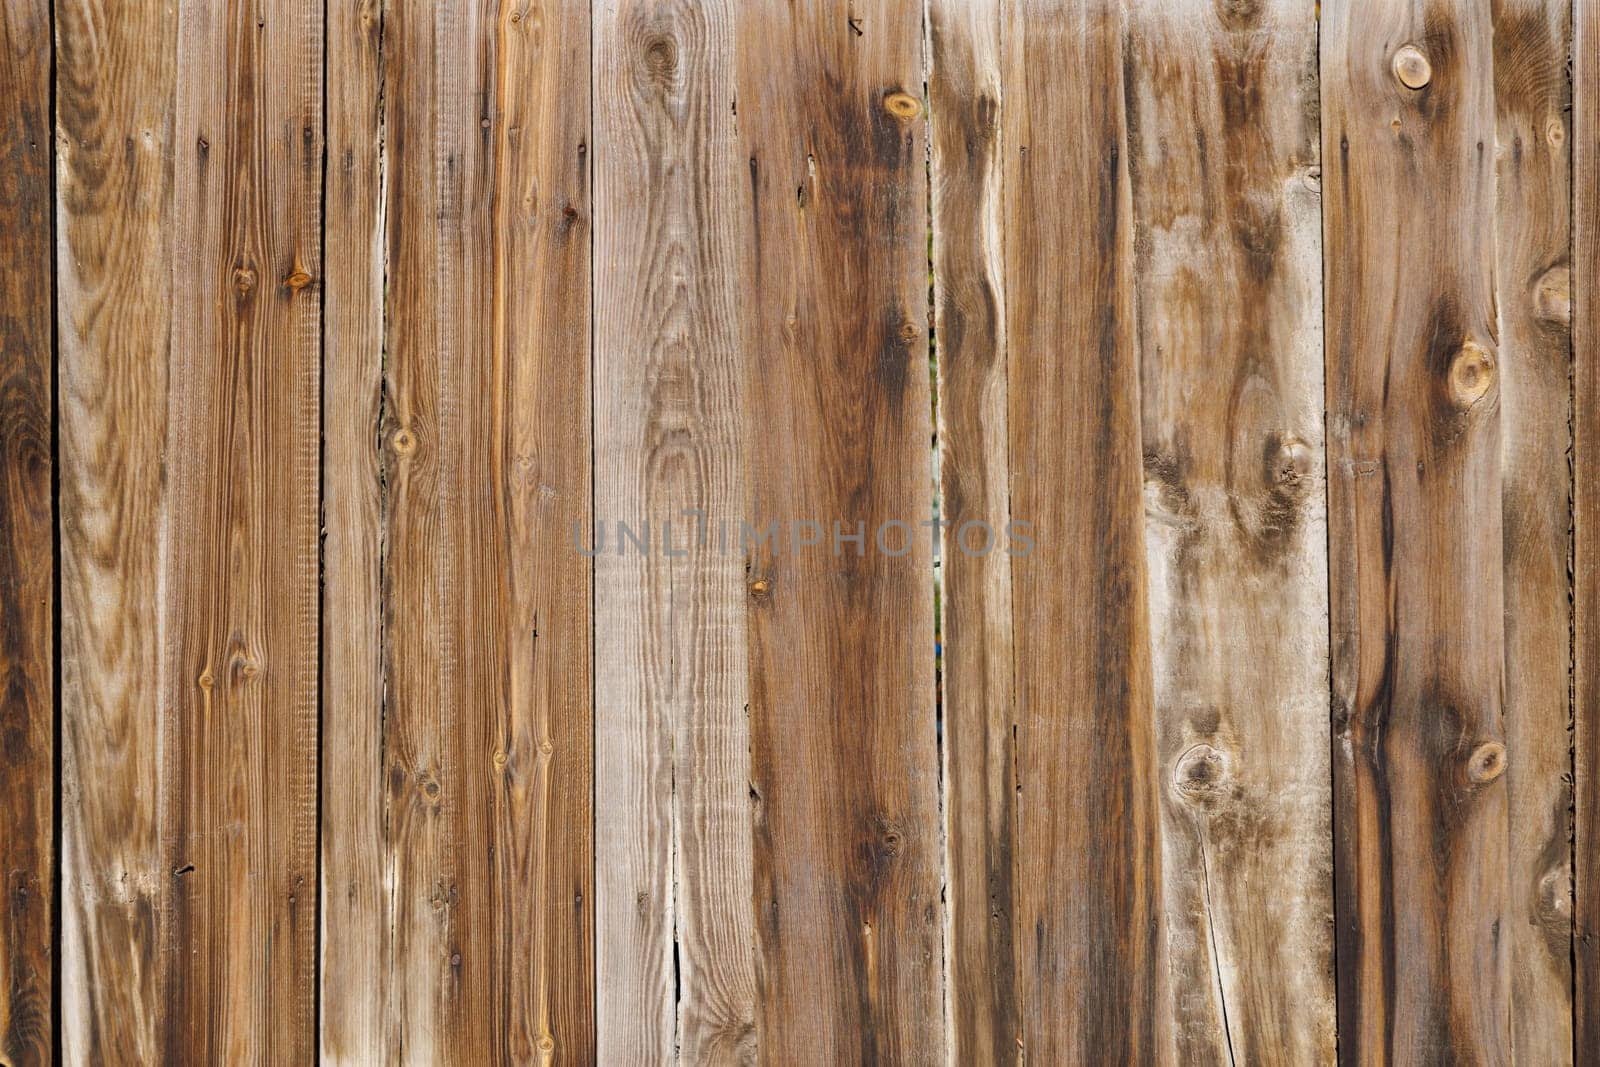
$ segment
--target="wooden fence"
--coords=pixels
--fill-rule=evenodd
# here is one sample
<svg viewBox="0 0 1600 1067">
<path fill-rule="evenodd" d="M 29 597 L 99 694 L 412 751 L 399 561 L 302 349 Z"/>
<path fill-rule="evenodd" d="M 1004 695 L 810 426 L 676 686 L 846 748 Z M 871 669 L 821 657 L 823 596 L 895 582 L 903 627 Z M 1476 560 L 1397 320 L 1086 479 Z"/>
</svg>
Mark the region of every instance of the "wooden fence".
<svg viewBox="0 0 1600 1067">
<path fill-rule="evenodd" d="M 1103 1063 L 1600 1064 L 1600 306 L 1600 1 L 1581 0 L 1062 0 L 0 0 L 0 873 L 0 1063 Z"/>
</svg>

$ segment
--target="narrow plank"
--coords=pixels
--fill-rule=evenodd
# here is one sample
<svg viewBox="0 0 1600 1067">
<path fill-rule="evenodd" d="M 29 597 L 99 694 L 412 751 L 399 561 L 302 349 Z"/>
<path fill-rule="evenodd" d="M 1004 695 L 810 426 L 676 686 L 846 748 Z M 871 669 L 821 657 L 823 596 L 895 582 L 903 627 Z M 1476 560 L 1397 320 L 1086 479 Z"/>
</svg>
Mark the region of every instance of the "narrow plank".
<svg viewBox="0 0 1600 1067">
<path fill-rule="evenodd" d="M 314 1055 L 318 700 L 320 277 L 322 149 L 322 5 L 312 0 L 274 0 L 269 3 L 179 7 L 173 158 L 172 316 L 163 554 L 161 841 L 163 875 L 173 886 L 160 918 L 165 979 L 161 1039 L 164 1058 L 187 1062 L 302 1062 Z"/>
<path fill-rule="evenodd" d="M 1571 97 L 1565 67 L 1569 44 L 1570 5 L 1564 0 L 1502 0 L 1492 6 L 1496 135 L 1495 272 L 1499 321 L 1503 563 L 1504 568 L 1506 789 L 1510 827 L 1506 927 L 1510 972 L 1511 1045 L 1518 1063 L 1559 1065 L 1572 1057 L 1571 737 L 1567 726 L 1570 676 L 1569 531 L 1571 518 L 1569 333 L 1570 213 L 1567 112 Z"/>
<path fill-rule="evenodd" d="M 1010 518 L 1007 417 L 1008 403 L 1001 286 L 1004 272 L 1001 121 L 1000 11 L 997 3 L 933 0 L 927 5 L 938 433 L 943 534 L 940 557 L 942 674 L 948 874 L 947 980 L 953 1058 L 959 1063 L 1010 1063 L 1017 1057 L 1020 1021 L 1016 979 L 1015 802 L 1011 542 L 985 551 L 984 524 L 1002 538 Z"/>
<path fill-rule="evenodd" d="M 52 1003 L 55 761 L 54 682 L 55 589 L 53 417 L 52 230 L 51 29 L 50 5 L 42 0 L 8 0 L 0 9 L 0 96 L 8 102 L 0 131 L 0 245 L 6 252 L 0 267 L 0 687 L 0 776 L 6 784 L 0 807 L 0 869 L 6 906 L 0 920 L 0 1061 L 31 1064 L 51 1062 L 55 1009 Z"/>
<path fill-rule="evenodd" d="M 1126 153 L 1122 5 L 1111 0 L 1030 0 L 1009 6 L 1004 27 L 1005 277 L 1012 519 L 1031 523 L 1037 549 L 1013 560 L 1017 738 L 1016 928 L 1024 1052 L 1030 1062 L 1144 1062 L 1171 1058 L 1171 1019 L 1164 1005 L 1160 906 L 1162 901 L 1152 688 L 1143 537 L 1138 376 L 1133 295 L 1133 225 Z"/>
<path fill-rule="evenodd" d="M 1463 1060 L 1506 1063 L 1510 1056 L 1508 904 L 1506 754 L 1502 699 L 1504 672 L 1501 428 L 1494 276 L 1495 138 L 1490 18 L 1486 6 L 1332 1 L 1321 11 L 1330 540 L 1332 603 L 1337 941 L 1340 1055 L 1350 1062 Z"/>
<path fill-rule="evenodd" d="M 473 4 L 404 2 L 383 15 L 387 294 L 382 444 L 386 502 L 384 576 L 386 874 L 393 889 L 390 1058 L 443 1063 L 593 1060 L 591 795 L 590 568 L 570 550 L 572 527 L 589 523 L 589 14 L 582 5 L 510 6 L 491 12 Z"/>
<path fill-rule="evenodd" d="M 743 518 L 757 531 L 776 523 L 780 540 L 752 541 L 746 548 L 751 758 L 762 1058 L 777 1062 L 937 1062 L 945 1057 L 942 975 L 941 838 L 933 661 L 931 538 L 915 524 L 928 521 L 931 491 L 925 151 L 921 20 L 888 0 L 745 5 L 740 10 L 737 80 L 741 155 L 749 183 L 750 255 L 743 279 L 746 479 Z M 841 534 L 865 533 L 863 543 L 834 543 L 835 521 Z M 874 545 L 880 525 L 893 521 L 884 536 L 894 555 Z"/>
<path fill-rule="evenodd" d="M 177 877 L 162 862 L 158 792 L 163 791 L 162 722 L 168 706 L 163 680 L 173 563 L 162 547 L 169 490 L 163 463 L 194 462 L 168 448 L 169 346 L 172 319 L 173 191 L 176 13 L 170 6 L 63 0 L 55 6 L 57 139 L 59 452 L 61 579 L 61 1048 L 64 1062 L 161 1061 L 163 1007 L 168 966 L 160 928 Z"/>
<path fill-rule="evenodd" d="M 596 14 L 596 519 L 601 551 L 596 571 L 596 711 L 598 1032 L 601 1063 L 755 1063 L 756 991 L 743 559 L 725 546 L 727 524 L 737 518 L 745 490 L 741 450 L 742 310 L 738 285 L 746 261 L 748 169 L 739 153 L 734 102 L 736 4 L 611 0 Z M 620 524 L 648 537 L 648 550 L 623 541 Z"/>
<path fill-rule="evenodd" d="M 1134 192 L 1145 496 L 1164 870 L 1162 903 L 1179 1062 L 1326 1063 L 1335 1058 L 1328 721 L 1327 551 L 1322 422 L 1321 221 L 1315 11 L 1297 0 L 1238 6 L 1196 0 L 1185 3 L 1137 3 L 1129 6 L 1129 163 Z"/>
<path fill-rule="evenodd" d="M 385 500 L 381 474 L 382 376 L 385 268 L 383 110 L 381 105 L 384 14 L 380 0 L 328 4 L 324 245 L 327 266 L 324 286 L 323 401 L 322 797 L 320 913 L 321 1059 L 329 1063 L 363 1063 L 390 1046 L 390 899 L 386 847 L 382 601 L 382 528 Z"/>
<path fill-rule="evenodd" d="M 1600 128 L 1600 2 L 1579 0 L 1573 5 L 1572 90 L 1572 263 L 1573 443 L 1573 700 L 1575 784 L 1574 809 L 1574 1046 L 1576 1062 L 1584 1067 L 1600 1064 L 1600 299 L 1600 142 L 1592 134 Z"/>
</svg>

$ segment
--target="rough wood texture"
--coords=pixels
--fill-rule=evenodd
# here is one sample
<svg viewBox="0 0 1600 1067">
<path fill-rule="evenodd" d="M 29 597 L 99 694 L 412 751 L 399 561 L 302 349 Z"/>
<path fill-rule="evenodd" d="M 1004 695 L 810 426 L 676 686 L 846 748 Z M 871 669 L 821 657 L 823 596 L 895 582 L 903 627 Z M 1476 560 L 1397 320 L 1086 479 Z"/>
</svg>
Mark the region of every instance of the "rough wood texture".
<svg viewBox="0 0 1600 1067">
<path fill-rule="evenodd" d="M 51 202 L 50 10 L 44 0 L 9 0 L 0 7 L 0 97 L 7 101 L 0 125 L 0 328 L 0 783 L 0 893 L 0 1061 L 19 1065 L 50 1062 L 55 1011 L 51 995 L 54 962 L 52 924 L 55 767 L 54 676 L 55 645 L 52 420 L 53 364 Z"/>
<path fill-rule="evenodd" d="M 1565 69 L 1570 11 L 1566 0 L 1503 0 L 1493 5 L 1494 77 L 1496 128 L 1495 276 L 1499 334 L 1505 644 L 1505 774 L 1510 831 L 1506 925 L 1511 977 L 1511 1046 L 1518 1064 L 1559 1064 L 1572 1057 L 1571 736 L 1568 727 L 1571 611 L 1569 606 L 1570 498 L 1569 258 L 1570 214 L 1567 110 L 1571 98 Z"/>
<path fill-rule="evenodd" d="M 1500 375 L 1494 284 L 1495 139 L 1490 18 L 1486 6 L 1334 1 L 1322 10 L 1322 78 L 1333 671 L 1340 1054 L 1350 1062 L 1507 1061 L 1511 1052 L 1510 967 L 1506 765 L 1502 696 L 1504 659 Z"/>
<path fill-rule="evenodd" d="M 349 0 L 327 5 L 327 154 L 324 190 L 326 268 L 323 331 L 323 490 L 321 937 L 321 1056 L 328 1063 L 361 1063 L 387 1047 L 390 1032 L 390 908 L 384 734 L 382 557 L 384 492 L 381 478 L 382 376 L 385 269 L 385 210 L 382 87 L 383 12 L 381 0 Z"/>
<path fill-rule="evenodd" d="M 1020 1021 L 1016 974 L 1015 809 L 1011 541 L 982 555 L 983 526 L 1004 532 L 1010 519 L 1007 423 L 1008 400 L 1001 286 L 1003 273 L 1000 15 L 997 3 L 935 0 L 928 4 L 931 195 L 937 352 L 940 477 L 944 544 L 941 553 L 941 631 L 948 872 L 947 1004 L 956 1063 L 1010 1063 L 1017 1057 Z"/>
<path fill-rule="evenodd" d="M 384 582 L 386 702 L 382 743 L 389 818 L 385 859 L 393 889 L 389 1055 L 424 1063 L 594 1059 L 592 956 L 590 569 L 570 548 L 574 524 L 586 539 L 589 510 L 589 14 L 581 4 L 483 8 L 406 2 L 384 11 L 382 31 L 388 294 L 382 442 L 386 497 Z"/>
<path fill-rule="evenodd" d="M 751 762 L 762 1056 L 774 1062 L 933 1062 L 944 1058 L 940 817 L 932 644 L 931 538 L 914 524 L 927 521 L 931 493 L 923 53 L 920 20 L 888 0 L 830 3 L 740 5 L 737 99 L 751 241 L 743 282 L 747 475 L 743 517 L 758 531 L 777 521 L 782 541 L 752 544 L 746 554 Z M 911 528 L 887 531 L 893 556 L 871 544 L 879 525 L 892 519 Z M 834 521 L 850 537 L 864 524 L 866 544 L 833 543 Z"/>
<path fill-rule="evenodd" d="M 152 5 L 123 6 L 95 0 L 64 0 L 56 5 L 59 360 L 59 428 L 61 592 L 61 830 L 60 1030 L 65 1063 L 95 1062 L 121 1055 L 140 1062 L 159 1062 L 166 962 L 161 943 L 162 922 L 176 876 L 161 864 L 160 811 L 164 641 L 171 562 L 162 549 L 167 494 L 169 334 L 172 317 L 172 198 L 176 23 L 174 10 Z"/>
<path fill-rule="evenodd" d="M 1192 1 L 1131 5 L 1129 35 L 1129 156 L 1137 229 L 1143 452 L 1164 865 L 1163 903 L 1178 1061 L 1323 1064 L 1334 1058 L 1326 540 L 1322 427 L 1321 251 L 1314 11 L 1298 0 L 1242 5 Z"/>
<path fill-rule="evenodd" d="M 1573 25 L 1572 130 L 1573 259 L 1571 277 L 1572 351 L 1574 359 L 1573 430 L 1574 632 L 1575 846 L 1573 1046 L 1578 1064 L 1588 1067 L 1600 1064 L 1600 139 L 1592 134 L 1600 128 L 1600 2 L 1576 0 Z"/>
<path fill-rule="evenodd" d="M 741 156 L 733 103 L 737 4 L 622 0 L 602 4 L 596 14 L 596 268 L 596 535 L 601 541 L 596 574 L 597 657 L 608 666 L 596 675 L 598 1018 L 601 1063 L 756 1063 L 756 990 L 743 558 L 725 539 L 742 505 L 742 309 L 738 283 L 746 267 L 748 170 Z M 648 550 L 623 541 L 619 523 L 647 538 Z"/>
<path fill-rule="evenodd" d="M 1034 524 L 1037 551 L 1013 561 L 1016 656 L 1018 830 L 1016 876 L 1022 1042 L 1029 1062 L 1152 1061 L 1170 1057 L 1172 1034 L 1162 986 L 1161 868 L 1141 491 L 1138 363 L 1135 351 L 1133 225 L 1126 153 L 1122 7 L 1110 0 L 1032 1 L 1009 5 L 1003 31 L 1006 258 L 1005 325 L 1008 359 L 1012 516 Z"/>
</svg>

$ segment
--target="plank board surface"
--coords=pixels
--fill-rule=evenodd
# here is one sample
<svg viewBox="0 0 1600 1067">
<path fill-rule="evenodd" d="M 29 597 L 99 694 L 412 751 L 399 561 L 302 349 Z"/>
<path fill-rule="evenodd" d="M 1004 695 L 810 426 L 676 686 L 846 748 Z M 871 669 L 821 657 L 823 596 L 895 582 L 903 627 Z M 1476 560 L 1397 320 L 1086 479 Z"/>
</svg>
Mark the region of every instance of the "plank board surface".
<svg viewBox="0 0 1600 1067">
<path fill-rule="evenodd" d="M 1008 4 L 1002 29 L 1004 52 L 1005 328 L 1008 368 L 1011 509 L 1014 519 L 1032 523 L 1037 550 L 1013 560 L 1017 791 L 1016 893 L 1021 1039 L 1027 1058 L 1036 1062 L 1155 1061 L 1171 1057 L 1172 1020 L 1164 1005 L 1158 793 L 1144 543 L 1132 215 L 1124 102 L 1124 8 L 1108 0 Z"/>
<path fill-rule="evenodd" d="M 1340 1054 L 1356 1063 L 1452 1059 L 1505 1062 L 1511 1052 L 1510 949 L 1499 933 L 1508 920 L 1507 760 L 1503 699 L 1504 659 L 1500 373 L 1495 297 L 1495 174 L 1492 27 L 1485 6 L 1419 11 L 1406 3 L 1352 4 L 1340 1 L 1322 8 L 1322 79 L 1335 776 Z"/>
<path fill-rule="evenodd" d="M 1320 182 L 1315 13 L 1297 0 L 1231 8 L 1204 3 L 1141 3 L 1129 7 L 1129 155 L 1136 229 L 1145 509 L 1164 872 L 1162 901 L 1178 1061 L 1328 1063 L 1335 1056 L 1328 719 L 1327 547 L 1323 467 Z"/>
<path fill-rule="evenodd" d="M 589 18 L 585 8 L 568 4 L 486 11 L 474 5 L 405 3 L 384 10 L 382 32 L 387 304 L 381 423 L 385 696 L 381 744 L 387 823 L 383 857 L 393 897 L 387 1056 L 414 1062 L 585 1061 L 593 1059 L 590 646 L 590 572 L 570 551 L 573 525 L 586 526 L 589 512 Z"/>
<path fill-rule="evenodd" d="M 42 0 L 9 0 L 0 7 L 0 97 L 8 102 L 0 128 L 0 324 L 0 695 L 0 780 L 5 783 L 0 808 L 0 886 L 6 904 L 0 916 L 0 1061 L 15 1063 L 49 1062 L 57 1010 L 52 1000 L 53 953 L 55 744 L 55 555 L 53 531 L 53 416 L 52 229 L 51 32 L 50 5 Z"/>
</svg>

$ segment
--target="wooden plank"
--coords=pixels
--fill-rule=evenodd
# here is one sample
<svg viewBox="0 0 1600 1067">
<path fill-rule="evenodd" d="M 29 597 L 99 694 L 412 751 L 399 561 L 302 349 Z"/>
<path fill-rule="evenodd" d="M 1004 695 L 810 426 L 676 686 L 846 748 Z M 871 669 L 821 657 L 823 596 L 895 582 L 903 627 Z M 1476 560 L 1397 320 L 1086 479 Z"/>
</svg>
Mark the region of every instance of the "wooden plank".
<svg viewBox="0 0 1600 1067">
<path fill-rule="evenodd" d="M 1016 877 L 1022 1041 L 1029 1062 L 1134 1062 L 1171 1057 L 1171 1024 L 1162 993 L 1161 872 L 1141 495 L 1138 369 L 1133 304 L 1134 267 L 1123 97 L 1123 11 L 1109 0 L 1033 1 L 1010 6 L 1003 30 L 1006 258 L 1005 324 L 1008 358 L 1012 518 L 1032 525 L 1037 549 L 1012 561 L 1016 655 L 1018 831 Z"/>
<path fill-rule="evenodd" d="M 394 897 L 390 1056 L 430 1062 L 593 1060 L 590 647 L 590 570 L 571 551 L 572 526 L 589 522 L 589 15 L 580 4 L 506 8 L 491 14 L 471 4 L 406 2 L 385 10 L 383 25 L 388 300 L 384 406 L 386 704 L 383 737 L 388 825 L 386 863 Z"/>
<path fill-rule="evenodd" d="M 167 614 L 161 633 L 161 873 L 172 887 L 160 917 L 165 978 L 161 1043 L 165 1057 L 188 1061 L 301 1062 L 314 1054 L 318 692 L 320 276 L 322 149 L 322 5 L 310 0 L 179 8 L 173 158 L 173 303 L 161 600 Z"/>
<path fill-rule="evenodd" d="M 1322 89 L 1333 665 L 1337 947 L 1341 1057 L 1353 1062 L 1461 1059 L 1504 1063 L 1510 1056 L 1508 901 L 1507 791 L 1504 782 L 1501 416 L 1494 282 L 1495 138 L 1490 20 L 1486 7 L 1332 1 L 1322 8 Z"/>
<path fill-rule="evenodd" d="M 733 95 L 737 5 L 617 1 L 601 4 L 596 25 L 596 400 L 597 640 L 596 713 L 598 1024 L 601 1062 L 754 1063 L 757 1051 L 747 671 L 743 561 L 724 539 L 744 496 L 740 280 L 748 235 L 748 168 L 739 153 Z M 623 542 L 620 524 L 647 535 L 648 550 Z"/>
<path fill-rule="evenodd" d="M 1329 772 L 1327 591 L 1322 412 L 1321 263 L 1315 12 L 1299 0 L 1272 0 L 1231 10 L 1202 3 L 1139 3 L 1129 7 L 1129 156 L 1137 229 L 1143 453 L 1164 866 L 1163 900 L 1176 1042 L 1180 1062 L 1331 1062 L 1335 1056 Z"/>
<path fill-rule="evenodd" d="M 324 245 L 327 266 L 324 288 L 323 402 L 322 803 L 321 853 L 320 1052 L 325 1063 L 358 1063 L 390 1048 L 390 899 L 384 754 L 382 540 L 385 503 L 381 464 L 385 204 L 382 81 L 384 11 L 380 0 L 328 4 Z"/>
<path fill-rule="evenodd" d="M 931 492 L 926 220 L 921 21 L 890 0 L 850 3 L 741 5 L 737 73 L 740 158 L 748 173 L 751 238 L 743 277 L 746 487 L 742 518 L 759 532 L 777 523 L 777 539 L 749 543 L 745 554 L 755 885 L 761 990 L 758 1025 L 762 1057 L 777 1062 L 934 1062 L 943 1059 L 941 851 L 933 658 L 931 539 L 914 524 L 927 521 Z M 907 523 L 884 534 L 893 555 L 874 545 L 881 523 Z M 864 541 L 833 543 L 837 531 Z"/>
<path fill-rule="evenodd" d="M 8 0 L 0 9 L 0 96 L 8 102 L 0 126 L 0 302 L 0 687 L 0 777 L 6 785 L 0 805 L 0 883 L 6 904 L 0 919 L 0 1060 L 13 1063 L 49 1063 L 56 1009 L 52 1003 L 55 761 L 54 680 L 55 582 L 53 417 L 51 163 L 50 5 L 42 0 Z"/>
<path fill-rule="evenodd" d="M 1571 614 L 1569 604 L 1570 502 L 1570 202 L 1567 112 L 1571 97 L 1565 67 L 1569 46 L 1570 5 L 1564 0 L 1502 0 L 1492 6 L 1496 132 L 1495 272 L 1499 335 L 1505 645 L 1505 776 L 1510 827 L 1506 927 L 1510 972 L 1511 1045 L 1518 1063 L 1557 1064 L 1572 1060 L 1571 737 L 1568 728 Z"/>
<path fill-rule="evenodd" d="M 1593 133 L 1600 129 L 1600 2 L 1577 0 L 1573 7 L 1572 142 L 1573 259 L 1571 292 L 1573 375 L 1573 696 L 1575 784 L 1574 809 L 1574 1046 L 1576 1063 L 1589 1067 L 1600 1064 L 1600 299 L 1600 142 Z"/>
<path fill-rule="evenodd" d="M 61 1051 L 65 1063 L 98 1062 L 122 1056 L 141 1062 L 160 1062 L 166 965 L 160 927 L 176 876 L 162 864 L 159 805 L 151 796 L 162 788 L 163 638 L 169 627 L 171 563 L 163 563 L 162 541 L 168 497 L 162 462 L 168 449 L 169 340 L 172 318 L 173 182 L 176 18 L 170 7 L 64 0 L 55 8 L 58 216 L 60 542 L 61 546 Z M 173 453 L 172 463 L 195 461 Z"/>
<path fill-rule="evenodd" d="M 948 869 L 947 979 L 953 1056 L 960 1063 L 1009 1063 L 1017 1057 L 1020 1025 L 1016 975 L 1015 806 L 1011 541 L 983 553 L 984 527 L 1005 532 L 1010 516 L 1007 417 L 1008 403 L 1001 289 L 1003 273 L 1000 17 L 997 3 L 933 0 L 927 5 L 938 433 L 943 534 L 940 557 L 942 674 Z"/>
</svg>

